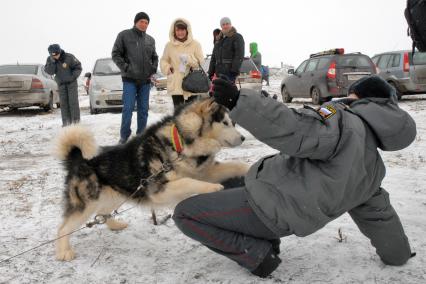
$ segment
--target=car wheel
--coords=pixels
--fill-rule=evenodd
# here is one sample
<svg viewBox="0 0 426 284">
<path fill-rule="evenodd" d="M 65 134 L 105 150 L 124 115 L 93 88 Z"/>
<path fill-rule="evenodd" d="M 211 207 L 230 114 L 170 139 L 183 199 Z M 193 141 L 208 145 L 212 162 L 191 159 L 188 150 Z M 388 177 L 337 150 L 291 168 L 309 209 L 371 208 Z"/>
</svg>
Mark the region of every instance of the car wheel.
<svg viewBox="0 0 426 284">
<path fill-rule="evenodd" d="M 283 102 L 288 103 L 290 103 L 291 102 L 293 98 L 290 95 L 286 87 L 284 86 L 283 86 L 281 91 L 282 97 Z"/>
<path fill-rule="evenodd" d="M 401 100 L 402 96 L 402 94 L 398 89 L 395 83 L 391 81 L 389 82 L 388 82 L 391 86 L 395 88 L 398 101 L 399 100 Z"/>
<path fill-rule="evenodd" d="M 322 104 L 323 100 L 323 97 L 322 99 L 320 91 L 317 87 L 313 87 L 313 90 L 312 88 L 311 93 L 312 103 L 315 104 L 319 105 Z"/>
<path fill-rule="evenodd" d="M 48 104 L 43 107 L 45 111 L 49 111 L 53 109 L 53 93 L 50 93 L 49 100 Z"/>
<path fill-rule="evenodd" d="M 90 109 L 90 113 L 91 115 L 95 115 L 99 113 L 100 112 L 96 109 L 92 107 L 91 102 L 89 107 Z"/>
</svg>

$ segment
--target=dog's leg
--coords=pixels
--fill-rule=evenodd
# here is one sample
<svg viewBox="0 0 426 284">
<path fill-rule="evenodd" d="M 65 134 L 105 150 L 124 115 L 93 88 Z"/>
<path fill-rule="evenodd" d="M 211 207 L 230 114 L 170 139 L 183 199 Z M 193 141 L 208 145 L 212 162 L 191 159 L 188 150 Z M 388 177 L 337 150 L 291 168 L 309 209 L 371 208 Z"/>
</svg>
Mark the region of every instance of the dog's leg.
<svg viewBox="0 0 426 284">
<path fill-rule="evenodd" d="M 150 195 L 150 199 L 157 204 L 169 204 L 173 203 L 178 202 L 191 196 L 195 194 L 209 193 L 219 191 L 223 189 L 223 186 L 220 184 L 216 184 L 197 180 L 189 178 L 182 178 L 177 180 L 171 181 L 166 184 L 164 190 L 158 193 Z"/>
<path fill-rule="evenodd" d="M 203 173 L 206 180 L 212 182 L 219 183 L 231 178 L 245 176 L 248 171 L 250 167 L 249 165 L 241 162 L 216 162 L 211 166 Z"/>
<path fill-rule="evenodd" d="M 97 214 L 102 214 L 100 215 L 109 214 L 114 210 L 116 210 L 125 199 L 124 197 L 109 187 L 105 187 L 102 191 L 99 202 L 100 209 L 97 210 Z M 111 230 L 115 231 L 116 230 L 122 230 L 127 228 L 128 224 L 117 220 L 112 218 L 108 218 L 106 222 L 107 227 Z"/>
<path fill-rule="evenodd" d="M 69 240 L 71 236 L 66 234 L 69 234 L 75 230 L 80 228 L 89 218 L 95 211 L 96 207 L 92 204 L 88 204 L 82 212 L 74 212 L 64 218 L 64 220 L 58 231 L 58 237 L 62 237 L 56 241 L 56 259 L 64 261 L 69 261 L 75 258 L 75 254 L 71 247 Z"/>
</svg>

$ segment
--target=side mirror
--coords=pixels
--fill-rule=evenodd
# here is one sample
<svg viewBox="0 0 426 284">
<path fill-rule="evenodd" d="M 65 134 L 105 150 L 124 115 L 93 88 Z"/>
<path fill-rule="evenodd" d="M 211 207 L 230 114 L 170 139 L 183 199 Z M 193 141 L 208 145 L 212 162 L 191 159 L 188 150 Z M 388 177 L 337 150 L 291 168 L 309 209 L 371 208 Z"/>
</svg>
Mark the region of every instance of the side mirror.
<svg viewBox="0 0 426 284">
<path fill-rule="evenodd" d="M 90 72 L 86 72 L 88 73 L 85 73 L 84 77 L 88 77 L 86 78 L 90 79 L 92 74 Z"/>
<path fill-rule="evenodd" d="M 294 69 L 288 69 L 288 72 L 287 73 L 291 75 L 295 74 Z"/>
</svg>

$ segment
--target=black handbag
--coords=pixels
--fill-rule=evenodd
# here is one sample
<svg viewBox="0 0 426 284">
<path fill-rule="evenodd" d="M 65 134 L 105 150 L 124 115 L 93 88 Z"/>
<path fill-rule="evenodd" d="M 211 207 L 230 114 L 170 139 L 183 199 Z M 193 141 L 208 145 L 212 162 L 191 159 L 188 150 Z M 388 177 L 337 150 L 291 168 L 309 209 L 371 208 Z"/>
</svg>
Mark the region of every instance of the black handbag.
<svg viewBox="0 0 426 284">
<path fill-rule="evenodd" d="M 190 72 L 183 78 L 182 85 L 182 89 L 185 91 L 193 93 L 205 93 L 209 91 L 210 87 L 210 81 L 207 75 L 200 65 L 200 70 L 196 70 L 190 69 Z"/>
</svg>

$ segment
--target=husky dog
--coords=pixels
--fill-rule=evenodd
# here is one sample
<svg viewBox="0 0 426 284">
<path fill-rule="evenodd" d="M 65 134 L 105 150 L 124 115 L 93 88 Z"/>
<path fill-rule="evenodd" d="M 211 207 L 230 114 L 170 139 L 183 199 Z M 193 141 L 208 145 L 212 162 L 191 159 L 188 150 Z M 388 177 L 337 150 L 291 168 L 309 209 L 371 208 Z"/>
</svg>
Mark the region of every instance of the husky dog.
<svg viewBox="0 0 426 284">
<path fill-rule="evenodd" d="M 236 147 L 244 141 L 244 137 L 238 132 L 228 114 L 227 109 L 210 99 L 200 100 L 177 109 L 173 116 L 167 116 L 159 122 L 147 128 L 143 134 L 134 138 L 125 144 L 103 148 L 99 153 L 93 136 L 90 131 L 79 125 L 67 126 L 58 137 L 57 152 L 58 157 L 63 160 L 67 174 L 65 182 L 65 198 L 64 219 L 58 231 L 58 237 L 66 235 L 79 228 L 94 214 L 109 214 L 130 197 L 133 202 L 149 203 L 153 206 L 162 205 L 172 205 L 195 194 L 216 192 L 223 189 L 221 182 L 233 177 L 244 176 L 248 170 L 248 165 L 240 162 L 215 162 L 215 155 L 223 147 Z M 69 235 L 56 240 L 56 259 L 68 261 L 76 256 L 69 243 Z M 105 222 L 110 230 L 122 230 L 128 225 L 110 218 Z"/>
</svg>

